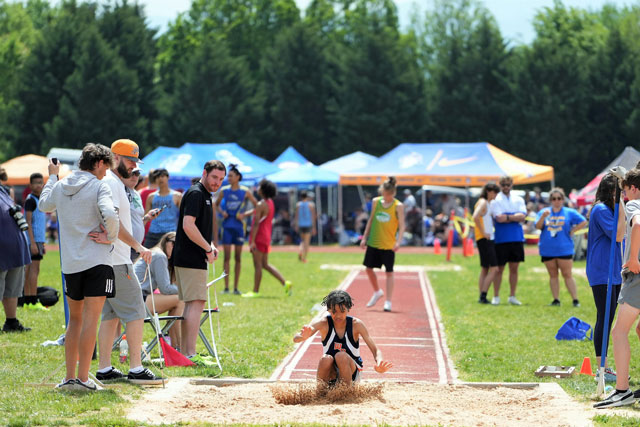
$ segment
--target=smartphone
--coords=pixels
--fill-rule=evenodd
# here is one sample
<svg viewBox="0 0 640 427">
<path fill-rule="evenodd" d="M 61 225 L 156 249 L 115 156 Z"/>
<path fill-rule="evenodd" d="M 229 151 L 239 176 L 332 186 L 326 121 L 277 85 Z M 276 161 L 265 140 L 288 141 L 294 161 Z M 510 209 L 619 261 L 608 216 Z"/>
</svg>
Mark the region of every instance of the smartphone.
<svg viewBox="0 0 640 427">
<path fill-rule="evenodd" d="M 54 157 L 52 158 L 51 159 L 52 163 L 55 165 L 59 164 L 58 163 L 58 159 Z"/>
<path fill-rule="evenodd" d="M 161 212 L 168 207 L 165 203 L 160 209 L 159 212 Z"/>
</svg>

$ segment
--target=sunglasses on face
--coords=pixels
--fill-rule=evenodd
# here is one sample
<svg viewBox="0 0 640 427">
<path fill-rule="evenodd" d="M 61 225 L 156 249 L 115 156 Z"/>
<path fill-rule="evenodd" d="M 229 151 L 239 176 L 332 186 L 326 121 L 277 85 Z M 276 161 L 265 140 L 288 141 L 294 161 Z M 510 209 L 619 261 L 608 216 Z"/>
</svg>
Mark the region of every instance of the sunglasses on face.
<svg viewBox="0 0 640 427">
<path fill-rule="evenodd" d="M 499 185 L 502 187 L 511 187 L 512 185 L 512 183 L 503 183 Z"/>
<path fill-rule="evenodd" d="M 551 197 L 550 200 L 553 201 L 561 201 L 564 199 L 561 197 Z"/>
</svg>

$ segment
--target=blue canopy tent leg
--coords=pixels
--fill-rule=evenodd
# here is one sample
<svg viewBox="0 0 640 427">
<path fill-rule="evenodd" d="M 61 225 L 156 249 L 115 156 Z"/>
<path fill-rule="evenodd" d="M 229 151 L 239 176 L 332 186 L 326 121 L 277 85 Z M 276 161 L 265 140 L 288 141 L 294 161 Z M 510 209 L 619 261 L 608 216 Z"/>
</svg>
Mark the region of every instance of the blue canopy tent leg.
<svg viewBox="0 0 640 427">
<path fill-rule="evenodd" d="M 423 217 L 421 219 L 422 241 L 422 246 L 425 246 L 426 236 L 426 227 L 424 219 L 424 216 L 426 216 L 426 192 L 423 188 L 421 194 L 421 201 Z"/>
<path fill-rule="evenodd" d="M 318 242 L 318 246 L 323 244 L 323 230 L 321 214 L 322 213 L 321 190 L 320 185 L 316 185 L 317 203 L 316 201 L 317 217 Z"/>
</svg>

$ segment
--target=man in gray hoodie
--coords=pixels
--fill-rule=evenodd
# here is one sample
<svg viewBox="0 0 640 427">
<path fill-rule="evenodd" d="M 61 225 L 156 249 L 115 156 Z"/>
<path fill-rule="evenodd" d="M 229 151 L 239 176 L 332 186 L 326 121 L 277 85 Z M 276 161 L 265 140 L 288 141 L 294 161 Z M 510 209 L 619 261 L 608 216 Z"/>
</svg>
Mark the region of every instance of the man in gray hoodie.
<svg viewBox="0 0 640 427">
<path fill-rule="evenodd" d="M 98 386 L 87 377 L 96 340 L 97 323 L 106 298 L 115 295 L 114 274 L 111 263 L 112 244 L 102 244 L 95 239 L 96 234 L 103 235 L 105 243 L 116 241 L 120 222 L 112 200 L 112 194 L 108 185 L 101 181 L 113 163 L 113 154 L 104 145 L 88 143 L 83 150 L 79 162 L 79 170 L 73 172 L 62 180 L 58 180 L 59 165 L 49 161 L 49 178 L 40 196 L 39 209 L 45 212 L 52 212 L 56 210 L 60 228 L 61 262 L 66 284 L 66 294 L 70 313 L 65 338 L 66 377 L 56 388 L 63 390 L 97 390 Z"/>
</svg>

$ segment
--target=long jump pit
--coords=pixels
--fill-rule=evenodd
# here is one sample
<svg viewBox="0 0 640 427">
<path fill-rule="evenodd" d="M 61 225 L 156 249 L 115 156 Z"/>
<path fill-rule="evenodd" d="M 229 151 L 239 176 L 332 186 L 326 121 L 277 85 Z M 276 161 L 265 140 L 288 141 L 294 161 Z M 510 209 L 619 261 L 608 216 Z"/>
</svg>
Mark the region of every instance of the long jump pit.
<svg viewBox="0 0 640 427">
<path fill-rule="evenodd" d="M 383 313 L 381 300 L 375 307 L 365 308 L 371 289 L 364 271 L 354 268 L 339 287 L 348 291 L 356 302 L 350 314 L 363 320 L 386 360 L 393 362 L 395 366 L 385 374 L 378 374 L 372 369 L 373 357 L 361 339 L 361 353 L 364 363 L 363 380 L 353 389 L 317 393 L 315 385 L 315 369 L 323 348 L 317 335 L 297 345 L 275 370 L 269 379 L 224 379 L 172 378 L 166 389 L 151 389 L 132 404 L 126 416 L 133 421 L 154 424 L 200 423 L 223 424 L 288 424 L 315 423 L 327 425 L 379 425 L 526 426 L 589 426 L 595 413 L 588 402 L 582 403 L 571 399 L 557 383 L 461 383 L 450 359 L 435 297 L 424 268 L 396 268 L 392 313 Z M 384 273 L 380 273 L 379 281 L 384 284 Z"/>
</svg>

